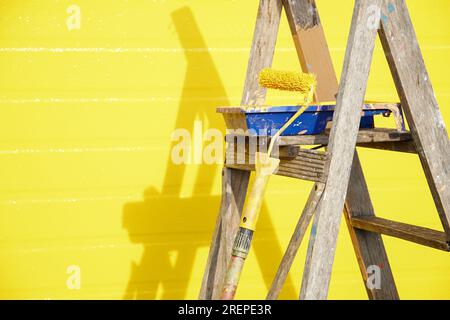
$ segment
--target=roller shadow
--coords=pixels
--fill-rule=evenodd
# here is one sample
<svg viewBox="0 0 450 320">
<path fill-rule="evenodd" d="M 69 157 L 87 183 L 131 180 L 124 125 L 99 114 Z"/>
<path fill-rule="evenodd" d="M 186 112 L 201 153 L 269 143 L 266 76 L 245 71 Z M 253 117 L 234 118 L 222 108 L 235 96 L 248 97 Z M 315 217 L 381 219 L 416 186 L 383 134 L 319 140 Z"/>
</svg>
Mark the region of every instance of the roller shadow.
<svg viewBox="0 0 450 320">
<path fill-rule="evenodd" d="M 161 192 L 151 186 L 144 193 L 142 202 L 126 203 L 123 209 L 123 227 L 128 231 L 131 242 L 143 244 L 144 250 L 141 260 L 131 265 L 131 273 L 124 299 L 155 299 L 161 285 L 162 289 L 162 299 L 185 299 L 188 288 L 197 250 L 202 247 L 209 247 L 217 213 L 220 205 L 220 196 L 211 196 L 213 185 L 213 178 L 217 173 L 218 167 L 214 165 L 200 165 L 193 188 L 192 198 L 181 198 L 182 181 L 186 170 L 186 165 L 177 165 L 169 158 Z M 185 128 L 191 131 L 195 120 L 207 122 L 211 128 L 225 129 L 222 118 L 216 114 L 214 106 L 229 104 L 223 84 L 191 11 L 187 6 L 172 12 L 171 16 L 181 43 L 185 50 L 187 66 L 175 128 Z M 261 271 L 264 275 L 275 274 L 283 253 L 278 241 L 265 205 L 259 225 L 265 230 L 265 234 L 272 240 L 270 248 L 260 248 L 256 241 L 255 250 Z M 297 294 L 293 289 L 292 282 L 289 278 L 283 296 L 297 298 Z M 270 286 L 272 279 L 264 277 L 266 287 Z M 198 279 L 198 289 L 202 280 Z"/>
</svg>

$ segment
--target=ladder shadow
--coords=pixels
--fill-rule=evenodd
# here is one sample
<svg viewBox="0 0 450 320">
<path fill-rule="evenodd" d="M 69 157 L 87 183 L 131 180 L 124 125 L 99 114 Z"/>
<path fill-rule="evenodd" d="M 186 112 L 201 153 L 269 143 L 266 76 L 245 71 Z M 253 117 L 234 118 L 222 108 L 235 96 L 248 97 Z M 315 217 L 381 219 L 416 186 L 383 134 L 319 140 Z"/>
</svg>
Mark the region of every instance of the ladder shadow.
<svg viewBox="0 0 450 320">
<path fill-rule="evenodd" d="M 161 190 L 151 186 L 145 190 L 142 201 L 126 203 L 123 208 L 123 227 L 127 230 L 131 242 L 143 244 L 143 253 L 139 263 L 132 262 L 130 276 L 123 299 L 156 299 L 158 292 L 162 286 L 162 299 L 186 299 L 191 281 L 197 250 L 210 245 L 211 235 L 220 203 L 220 196 L 212 196 L 213 186 L 213 177 L 217 174 L 218 166 L 204 164 L 199 166 L 191 197 L 187 198 L 181 197 L 182 180 L 187 166 L 174 164 L 169 156 L 167 160 L 167 167 Z M 208 123 L 210 127 L 224 129 L 223 121 L 215 112 L 215 105 L 230 105 L 220 77 L 190 8 L 185 6 L 172 12 L 171 17 L 186 55 L 187 67 L 175 127 L 191 129 L 196 118 Z M 265 275 L 275 273 L 283 254 L 266 206 L 264 206 L 260 225 L 271 240 L 270 255 L 266 248 L 258 249 L 259 245 L 255 242 L 255 251 L 261 272 Z M 297 298 L 297 294 L 294 289 L 290 278 L 282 296 Z M 202 279 L 195 279 L 196 285 L 195 297 L 197 296 Z M 272 280 L 264 276 L 265 283 L 268 289 Z M 191 48 L 201 48 L 202 50 L 186 50 Z"/>
</svg>

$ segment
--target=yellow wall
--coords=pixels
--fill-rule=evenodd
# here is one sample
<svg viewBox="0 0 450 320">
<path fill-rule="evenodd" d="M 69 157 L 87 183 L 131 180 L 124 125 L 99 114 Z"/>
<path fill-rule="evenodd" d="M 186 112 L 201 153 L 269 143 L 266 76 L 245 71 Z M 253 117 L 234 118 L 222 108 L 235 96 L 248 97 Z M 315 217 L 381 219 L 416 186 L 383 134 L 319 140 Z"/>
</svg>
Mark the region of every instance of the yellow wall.
<svg viewBox="0 0 450 320">
<path fill-rule="evenodd" d="M 220 166 L 202 165 L 176 166 L 170 162 L 171 134 L 176 127 L 192 130 L 195 121 L 201 121 L 205 129 L 213 127 L 224 129 L 222 118 L 215 113 L 215 106 L 239 104 L 257 8 L 258 0 L 131 0 L 42 0 L 36 1 L 2 0 L 0 7 L 0 298 L 113 298 L 180 299 L 197 297 L 220 197 Z M 380 216 L 439 229 L 440 225 L 417 156 L 361 150 L 361 157 L 376 210 Z M 310 188 L 309 183 L 274 176 L 268 190 L 266 204 L 237 298 L 263 298 L 277 267 Z M 450 298 L 450 254 L 395 239 L 384 238 L 401 298 Z M 450 48 L 449 0 L 407 0 L 424 56 L 446 124 L 450 126 L 450 87 L 448 83 Z M 335 299 L 366 298 L 346 227 L 342 224 L 329 297 Z M 345 45 L 354 1 L 317 0 L 337 72 L 341 71 Z M 378 43 L 367 95 L 371 99 L 398 99 Z M 297 69 L 298 63 L 286 21 L 283 16 L 274 64 L 277 69 Z M 282 294 L 283 298 L 297 298 L 306 247 L 304 243 Z M 77 4 L 81 10 L 81 29 L 69 31 L 66 24 L 68 5 Z M 67 286 L 68 266 L 81 267 L 81 289 L 71 291 Z M 292 95 L 269 93 L 271 103 L 295 102 Z"/>
</svg>

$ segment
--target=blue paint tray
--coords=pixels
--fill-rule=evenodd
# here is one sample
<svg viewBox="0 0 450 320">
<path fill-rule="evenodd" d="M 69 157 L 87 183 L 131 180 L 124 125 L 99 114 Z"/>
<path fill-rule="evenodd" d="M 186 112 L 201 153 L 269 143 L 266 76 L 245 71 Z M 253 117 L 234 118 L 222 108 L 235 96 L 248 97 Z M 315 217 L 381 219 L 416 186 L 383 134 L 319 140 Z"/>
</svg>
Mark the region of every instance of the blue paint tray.
<svg viewBox="0 0 450 320">
<path fill-rule="evenodd" d="M 269 106 L 265 107 L 225 107 L 216 109 L 218 112 L 223 113 L 228 129 L 241 129 L 248 130 L 249 135 L 271 136 L 275 134 L 300 108 L 304 108 L 304 106 Z M 328 122 L 332 120 L 335 106 L 334 104 L 311 105 L 283 132 L 282 136 L 305 135 L 316 135 L 324 132 Z M 391 112 L 389 109 L 376 107 L 372 104 L 364 104 L 362 113 L 360 127 L 364 129 L 374 128 L 374 115 L 380 115 L 389 116 Z"/>
</svg>

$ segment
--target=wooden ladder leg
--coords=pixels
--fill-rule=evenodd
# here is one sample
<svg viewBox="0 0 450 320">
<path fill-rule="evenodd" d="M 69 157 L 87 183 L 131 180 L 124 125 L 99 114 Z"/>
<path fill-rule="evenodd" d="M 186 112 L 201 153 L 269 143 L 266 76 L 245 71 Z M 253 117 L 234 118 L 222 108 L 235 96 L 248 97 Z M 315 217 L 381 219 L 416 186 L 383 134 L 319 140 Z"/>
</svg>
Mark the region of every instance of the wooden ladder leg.
<svg viewBox="0 0 450 320">
<path fill-rule="evenodd" d="M 376 300 L 397 300 L 399 298 L 393 275 L 385 249 L 383 241 L 380 234 L 357 229 L 352 226 L 350 217 L 365 216 L 375 216 L 373 207 L 363 173 L 356 150 L 355 152 L 344 211 L 344 214 L 363 280 L 369 299 Z M 311 256 L 315 241 L 319 215 L 316 213 L 311 231 L 310 239 L 307 252 L 304 273 L 308 274 L 311 266 Z M 380 278 L 380 286 L 370 288 L 367 286 L 368 274 L 368 269 L 372 266 L 377 266 L 381 269 Z M 300 299 L 305 299 L 308 277 L 303 278 L 300 294 Z"/>
<path fill-rule="evenodd" d="M 338 84 L 318 11 L 315 2 L 310 0 L 292 0 L 283 2 L 299 58 L 303 71 L 310 72 L 317 74 L 318 88 L 315 98 L 319 101 L 333 101 L 338 90 Z M 398 297 L 384 246 L 380 235 L 354 229 L 348 221 L 350 233 L 361 270 L 362 277 L 366 284 L 367 274 L 367 267 L 374 264 L 383 265 L 382 290 L 368 290 L 369 298 L 374 299 L 394 299 Z M 350 213 L 355 216 L 360 214 L 373 215 L 373 208 L 356 151 L 349 186 L 349 194 L 347 198 L 345 214 Z M 299 247 L 304 231 L 302 227 L 306 220 L 302 215 L 287 250 L 286 256 L 282 261 L 275 280 L 267 298 L 273 299 L 277 297 L 284 280 Z M 308 247 L 312 250 L 314 231 Z M 358 210 L 362 206 L 368 210 Z M 309 255 L 305 265 L 309 265 Z M 301 285 L 306 286 L 305 281 Z"/>
<path fill-rule="evenodd" d="M 221 290 L 232 248 L 234 240 L 238 227 L 247 191 L 250 174 L 250 172 L 227 168 L 222 169 L 222 197 L 220 210 L 218 215 L 210 249 L 206 267 L 203 278 L 199 299 L 219 299 Z"/>
<path fill-rule="evenodd" d="M 376 37 L 376 27 L 372 29 L 368 23 L 373 13 L 370 7 L 381 7 L 382 0 L 356 0 L 341 80 L 328 147 L 331 154 L 328 178 L 323 196 L 317 210 L 317 226 L 316 235 L 307 268 L 303 275 L 304 285 L 302 295 L 305 299 L 326 299 L 327 297 L 339 228 L 349 181 L 359 127 L 361 106 L 364 100 L 367 83 Z"/>
<path fill-rule="evenodd" d="M 272 284 L 267 297 L 268 300 L 272 300 L 277 299 L 282 288 L 285 282 L 297 252 L 318 204 L 323 193 L 324 188 L 324 184 L 318 182 L 313 186 L 306 204 L 294 231 L 286 251 L 283 257 Z"/>
<path fill-rule="evenodd" d="M 231 250 L 235 236 L 237 232 L 243 205 L 245 199 L 250 173 L 235 169 L 223 168 L 223 193 L 221 206 L 212 240 L 208 259 L 202 283 L 199 299 L 219 299 L 228 263 L 231 256 Z M 260 0 L 254 34 L 241 104 L 246 105 L 262 105 L 265 101 L 266 90 L 258 85 L 258 75 L 261 70 L 271 66 L 277 37 L 282 8 L 282 0 Z"/>
<path fill-rule="evenodd" d="M 313 223 L 311 227 L 311 229 L 309 241 L 306 255 L 306 259 L 304 267 L 304 274 L 309 274 L 311 265 L 311 261 L 312 251 L 314 247 L 316 236 L 317 231 L 317 227 L 319 215 L 316 213 L 314 217 Z M 303 277 L 301 285 L 300 293 L 299 297 L 300 301 L 305 299 L 306 288 L 308 287 L 308 283 L 306 282 L 310 279 L 306 277 Z"/>
<path fill-rule="evenodd" d="M 381 300 L 397 300 L 399 298 L 393 275 L 385 249 L 383 241 L 380 234 L 357 229 L 352 226 L 350 217 L 365 216 L 375 216 L 373 207 L 360 163 L 358 157 L 356 150 L 352 168 L 345 206 L 344 213 L 351 238 L 365 287 L 369 298 Z M 311 231 L 310 239 L 307 252 L 304 272 L 307 274 L 311 265 L 310 263 L 312 250 L 315 242 L 318 219 L 318 214 L 316 214 Z M 372 266 L 377 266 L 381 269 L 380 280 L 380 287 L 369 288 L 367 285 L 368 273 L 368 268 Z M 302 284 L 302 288 L 300 292 L 300 300 L 305 298 L 308 278 L 306 276 Z M 298 251 L 299 243 L 295 247 L 295 251 L 293 255 Z M 296 237 L 299 237 L 294 235 L 291 241 L 292 243 Z M 292 257 L 288 267 L 292 264 L 293 258 Z"/>
<path fill-rule="evenodd" d="M 382 238 L 380 234 L 354 228 L 351 223 L 351 217 L 368 216 L 375 216 L 374 210 L 368 190 L 357 152 L 355 151 L 344 211 L 347 224 L 363 280 L 367 293 L 370 299 L 388 300 L 395 300 L 399 299 L 397 290 Z M 368 269 L 372 266 L 378 266 L 380 271 L 380 287 L 370 287 L 367 285 L 368 275 Z"/>
<path fill-rule="evenodd" d="M 448 240 L 450 243 L 450 144 L 447 131 L 428 75 L 406 4 L 404 0 L 383 1 L 383 8 L 391 8 L 387 18 L 382 20 L 381 27 L 379 31 L 381 41 L 397 90 L 408 123 L 410 127 L 414 142 L 438 212 Z"/>
</svg>

